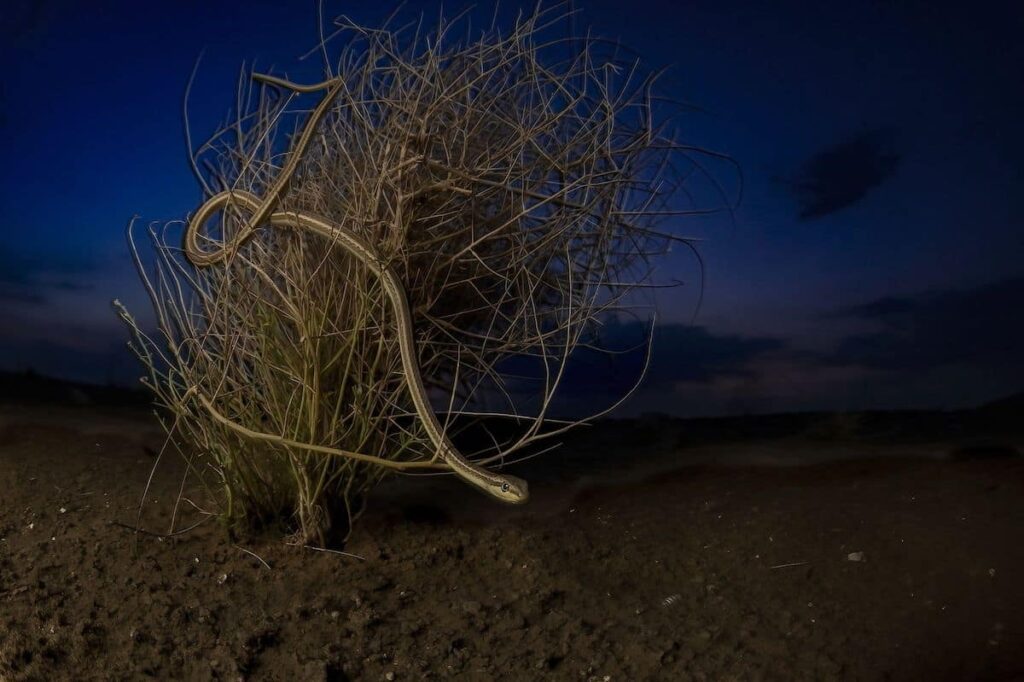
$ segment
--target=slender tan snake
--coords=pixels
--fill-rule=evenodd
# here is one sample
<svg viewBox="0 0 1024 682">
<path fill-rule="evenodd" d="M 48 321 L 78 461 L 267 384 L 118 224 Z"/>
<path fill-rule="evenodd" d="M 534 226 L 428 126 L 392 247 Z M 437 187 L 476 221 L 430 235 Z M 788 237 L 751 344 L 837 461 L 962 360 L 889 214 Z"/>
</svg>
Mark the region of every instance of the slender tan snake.
<svg viewBox="0 0 1024 682">
<path fill-rule="evenodd" d="M 460 478 L 504 502 L 523 503 L 528 499 L 528 484 L 519 478 L 494 474 L 464 458 L 450 441 L 435 414 L 429 400 L 420 369 L 413 331 L 412 318 L 404 287 L 397 273 L 363 240 L 341 225 L 304 213 L 273 210 L 296 168 L 320 121 L 345 86 L 342 80 L 334 79 L 310 86 L 297 85 L 271 76 L 257 75 L 257 79 L 304 93 L 327 89 L 327 93 L 311 114 L 291 152 L 289 160 L 262 200 L 251 193 L 239 190 L 228 190 L 212 196 L 199 207 L 187 225 L 184 237 L 184 252 L 196 267 L 206 267 L 225 260 L 255 234 L 256 227 L 262 224 L 308 230 L 340 245 L 363 263 L 379 278 L 396 314 L 399 346 L 405 379 L 416 409 L 439 456 Z M 230 205 L 251 211 L 252 217 L 232 241 L 213 251 L 204 251 L 198 244 L 199 229 L 216 213 Z"/>
</svg>

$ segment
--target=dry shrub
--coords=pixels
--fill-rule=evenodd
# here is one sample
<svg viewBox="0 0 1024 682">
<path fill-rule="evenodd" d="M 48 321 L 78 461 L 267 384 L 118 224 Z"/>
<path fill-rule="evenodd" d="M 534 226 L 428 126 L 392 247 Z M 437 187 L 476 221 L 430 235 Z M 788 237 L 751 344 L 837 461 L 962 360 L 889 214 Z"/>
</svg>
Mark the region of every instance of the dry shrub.
<svg viewBox="0 0 1024 682">
<path fill-rule="evenodd" d="M 710 210 L 684 203 L 686 181 L 705 173 L 699 157 L 709 153 L 675 141 L 660 121 L 649 75 L 594 38 L 541 41 L 568 20 L 558 8 L 520 17 L 507 34 L 493 26 L 475 39 L 459 39 L 448 22 L 426 35 L 420 26 L 369 31 L 342 18 L 322 51 L 344 44 L 326 77 L 343 79 L 346 87 L 320 124 L 276 210 L 312 213 L 343 226 L 371 243 L 407 284 L 422 373 L 447 428 L 473 418 L 504 416 L 515 420 L 472 458 L 489 466 L 509 462 L 586 419 L 552 420 L 552 406 L 570 358 L 580 348 L 600 349 L 600 321 L 629 308 L 630 294 L 649 285 L 653 259 L 666 252 L 673 238 L 655 227 L 668 217 Z M 232 526 L 283 520 L 306 542 L 327 543 L 347 531 L 366 494 L 389 470 L 442 467 L 412 410 L 396 344 L 395 316 L 372 273 L 346 251 L 313 234 L 263 228 L 225 264 L 195 270 L 167 238 L 168 229 L 150 229 L 157 262 L 139 269 L 156 309 L 158 332 L 147 334 L 122 310 L 137 337 L 134 347 L 150 372 L 146 380 L 167 412 L 167 427 L 190 454 L 191 469 L 211 483 Z M 289 156 L 284 140 L 303 123 L 294 103 L 297 93 L 246 78 L 240 88 L 237 118 L 194 152 L 194 168 L 208 196 L 232 187 L 262 196 Z M 244 212 L 228 210 L 207 230 L 210 240 L 228 239 L 246 224 Z M 370 463 L 323 453 L 323 447 L 372 454 L 382 462 Z"/>
</svg>

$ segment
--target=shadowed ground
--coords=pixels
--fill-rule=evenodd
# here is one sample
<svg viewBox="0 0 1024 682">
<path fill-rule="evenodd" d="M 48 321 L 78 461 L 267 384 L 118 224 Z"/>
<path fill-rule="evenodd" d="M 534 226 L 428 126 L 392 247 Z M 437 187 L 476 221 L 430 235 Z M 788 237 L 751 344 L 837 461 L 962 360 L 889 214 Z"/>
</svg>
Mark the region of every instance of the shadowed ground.
<svg viewBox="0 0 1024 682">
<path fill-rule="evenodd" d="M 1015 679 L 1024 674 L 1024 544 L 1024 460 L 1012 453 L 1021 442 L 1003 434 L 995 441 L 961 429 L 950 416 L 927 415 L 680 422 L 662 419 L 606 423 L 574 437 L 560 453 L 515 470 L 533 483 L 534 500 L 523 509 L 499 506 L 453 479 L 395 480 L 376 494 L 346 549 L 365 561 L 284 545 L 280 539 L 256 539 L 242 544 L 273 568 L 233 545 L 213 521 L 173 540 L 137 535 L 110 522 L 134 523 L 136 506 L 162 439 L 151 418 L 138 408 L 61 407 L 0 407 L 0 679 L 135 679 L 143 675 L 182 679 L 530 679 L 631 680 L 658 679 Z M 153 530 L 165 531 L 182 472 L 171 457 L 158 470 L 143 522 Z M 196 511 L 182 509 L 180 526 L 202 519 Z M 756 466 L 800 461 L 817 463 L 801 466 Z"/>
</svg>

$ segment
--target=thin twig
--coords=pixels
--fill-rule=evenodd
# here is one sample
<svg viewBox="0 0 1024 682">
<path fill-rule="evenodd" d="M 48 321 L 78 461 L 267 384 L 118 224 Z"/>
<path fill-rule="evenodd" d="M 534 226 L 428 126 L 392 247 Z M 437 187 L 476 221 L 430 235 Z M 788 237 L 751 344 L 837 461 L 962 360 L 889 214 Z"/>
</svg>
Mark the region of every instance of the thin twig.
<svg viewBox="0 0 1024 682">
<path fill-rule="evenodd" d="M 772 570 L 799 566 L 806 565 L 810 563 L 809 561 L 802 561 L 777 565 L 769 567 L 769 570 Z"/>
<path fill-rule="evenodd" d="M 365 557 L 358 555 L 342 551 L 308 545 L 303 545 L 304 549 L 309 549 L 315 551 L 336 554 L 357 559 L 362 561 L 366 561 Z"/>
<path fill-rule="evenodd" d="M 255 553 L 247 549 L 236 544 L 234 547 L 251 556 L 255 558 L 269 570 L 273 570 L 272 569 L 268 562 L 267 562 Z"/>
</svg>

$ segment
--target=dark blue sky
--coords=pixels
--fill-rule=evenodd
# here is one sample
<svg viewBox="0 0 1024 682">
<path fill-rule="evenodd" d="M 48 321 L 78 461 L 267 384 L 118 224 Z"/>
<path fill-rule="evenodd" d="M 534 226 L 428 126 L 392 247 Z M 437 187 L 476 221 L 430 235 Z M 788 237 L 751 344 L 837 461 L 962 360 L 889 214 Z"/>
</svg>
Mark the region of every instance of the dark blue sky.
<svg viewBox="0 0 1024 682">
<path fill-rule="evenodd" d="M 1024 131 L 1024 11 L 1010 3 L 853 2 L 849 3 L 582 1 L 579 23 L 634 48 L 651 67 L 670 66 L 661 91 L 704 108 L 683 118 L 682 138 L 732 155 L 744 168 L 744 200 L 734 218 L 677 223 L 676 232 L 701 236 L 706 268 L 704 307 L 692 326 L 695 285 L 660 296 L 661 320 L 652 381 L 630 408 L 696 414 L 814 408 L 963 406 L 1023 389 L 1024 305 Z M 117 296 L 141 313 L 147 307 L 128 259 L 122 230 L 132 213 L 149 220 L 182 219 L 201 199 L 187 165 L 182 130 L 182 95 L 196 58 L 202 53 L 189 116 L 197 139 L 212 132 L 231 106 L 241 62 L 313 79 L 320 64 L 296 59 L 317 43 L 316 2 L 56 2 L 16 0 L 0 9 L 0 132 L 4 155 L 0 200 L 4 239 L 0 246 L 0 366 L 103 381 L 137 374 L 108 301 Z M 379 24 L 387 12 L 373 3 L 324 1 L 326 17 L 344 13 L 367 25 Z M 700 272 L 683 252 L 667 261 L 659 274 L 696 284 Z M 404 12 L 437 14 L 439 2 L 409 2 Z M 636 330 L 622 324 L 623 339 Z"/>
</svg>

